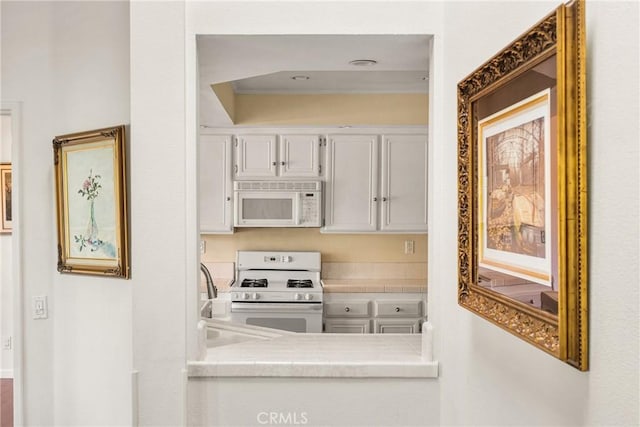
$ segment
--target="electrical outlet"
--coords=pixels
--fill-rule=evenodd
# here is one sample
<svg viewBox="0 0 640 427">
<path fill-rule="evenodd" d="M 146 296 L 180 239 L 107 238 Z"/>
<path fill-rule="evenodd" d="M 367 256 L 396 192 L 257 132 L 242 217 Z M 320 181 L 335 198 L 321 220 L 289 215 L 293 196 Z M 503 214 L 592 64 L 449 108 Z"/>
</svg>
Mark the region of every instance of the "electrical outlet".
<svg viewBox="0 0 640 427">
<path fill-rule="evenodd" d="M 3 340 L 3 345 L 2 345 L 4 350 L 11 350 L 12 348 L 12 338 L 11 336 Z"/>
<path fill-rule="evenodd" d="M 201 240 L 200 243 L 200 253 L 202 254 L 206 253 L 206 242 L 205 240 Z"/>
<path fill-rule="evenodd" d="M 32 315 L 33 319 L 47 319 L 48 317 L 47 296 L 33 296 L 32 299 Z"/>
<path fill-rule="evenodd" d="M 414 245 L 414 241 L 412 240 L 408 240 L 404 242 L 404 253 L 407 254 L 413 254 L 415 250 Z"/>
</svg>

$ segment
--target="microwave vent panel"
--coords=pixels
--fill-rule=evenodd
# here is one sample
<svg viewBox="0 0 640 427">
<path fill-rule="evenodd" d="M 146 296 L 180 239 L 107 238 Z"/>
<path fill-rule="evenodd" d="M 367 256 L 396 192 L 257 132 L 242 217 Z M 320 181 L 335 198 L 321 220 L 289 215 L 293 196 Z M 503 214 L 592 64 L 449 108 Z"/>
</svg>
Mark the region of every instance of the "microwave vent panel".
<svg viewBox="0 0 640 427">
<path fill-rule="evenodd" d="M 243 190 L 276 191 L 321 191 L 321 185 L 320 181 L 234 181 L 234 188 L 236 191 Z"/>
</svg>

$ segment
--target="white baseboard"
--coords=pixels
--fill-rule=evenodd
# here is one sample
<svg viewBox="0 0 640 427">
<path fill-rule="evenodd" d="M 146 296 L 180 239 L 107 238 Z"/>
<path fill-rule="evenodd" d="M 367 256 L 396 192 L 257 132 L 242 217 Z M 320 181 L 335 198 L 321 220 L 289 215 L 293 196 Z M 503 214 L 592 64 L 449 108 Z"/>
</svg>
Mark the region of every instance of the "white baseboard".
<svg viewBox="0 0 640 427">
<path fill-rule="evenodd" d="M 11 369 L 4 369 L 0 370 L 0 378 L 5 379 L 13 379 L 14 377 L 14 371 Z"/>
</svg>

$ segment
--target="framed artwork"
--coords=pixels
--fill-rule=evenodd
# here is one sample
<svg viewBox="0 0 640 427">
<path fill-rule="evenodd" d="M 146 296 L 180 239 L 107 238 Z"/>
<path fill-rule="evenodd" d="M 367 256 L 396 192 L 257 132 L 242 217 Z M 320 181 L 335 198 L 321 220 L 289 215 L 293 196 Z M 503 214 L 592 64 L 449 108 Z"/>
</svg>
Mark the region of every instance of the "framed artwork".
<svg viewBox="0 0 640 427">
<path fill-rule="evenodd" d="M 548 155 L 550 139 L 550 89 L 544 90 L 478 121 L 478 223 L 479 231 L 478 258 L 479 266 L 519 277 L 523 279 L 550 286 L 551 282 L 550 244 L 553 238 L 550 233 L 550 160 Z"/>
<path fill-rule="evenodd" d="M 458 84 L 458 300 L 460 305 L 539 348 L 581 370 L 588 370 L 587 264 L 586 111 L 584 0 L 576 0 L 559 7 L 482 65 Z"/>
<path fill-rule="evenodd" d="M 110 128 L 58 136 L 53 141 L 56 188 L 58 244 L 58 271 L 62 273 L 74 273 L 101 275 L 130 278 L 128 235 L 125 148 L 125 132 L 124 125 Z"/>
<path fill-rule="evenodd" d="M 1 220 L 1 224 L 0 233 L 4 234 L 7 233 L 11 233 L 12 229 L 12 168 L 10 163 L 2 163 L 0 166 L 0 188 L 2 192 L 0 198 L 2 219 Z"/>
</svg>

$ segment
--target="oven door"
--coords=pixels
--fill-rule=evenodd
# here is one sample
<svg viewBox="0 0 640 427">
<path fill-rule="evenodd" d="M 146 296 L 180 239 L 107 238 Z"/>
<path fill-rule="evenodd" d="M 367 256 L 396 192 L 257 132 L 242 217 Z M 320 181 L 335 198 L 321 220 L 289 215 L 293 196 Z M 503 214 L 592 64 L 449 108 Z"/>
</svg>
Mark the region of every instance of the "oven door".
<svg viewBox="0 0 640 427">
<path fill-rule="evenodd" d="M 295 192 L 263 192 L 237 191 L 235 195 L 234 214 L 234 225 L 237 227 L 271 227 L 298 226 L 300 222 L 299 207 L 299 193 Z"/>
<path fill-rule="evenodd" d="M 231 304 L 231 320 L 236 323 L 251 325 L 297 332 L 322 333 L 322 303 L 272 303 L 268 302 L 254 303 L 249 303 L 235 302 Z"/>
</svg>

